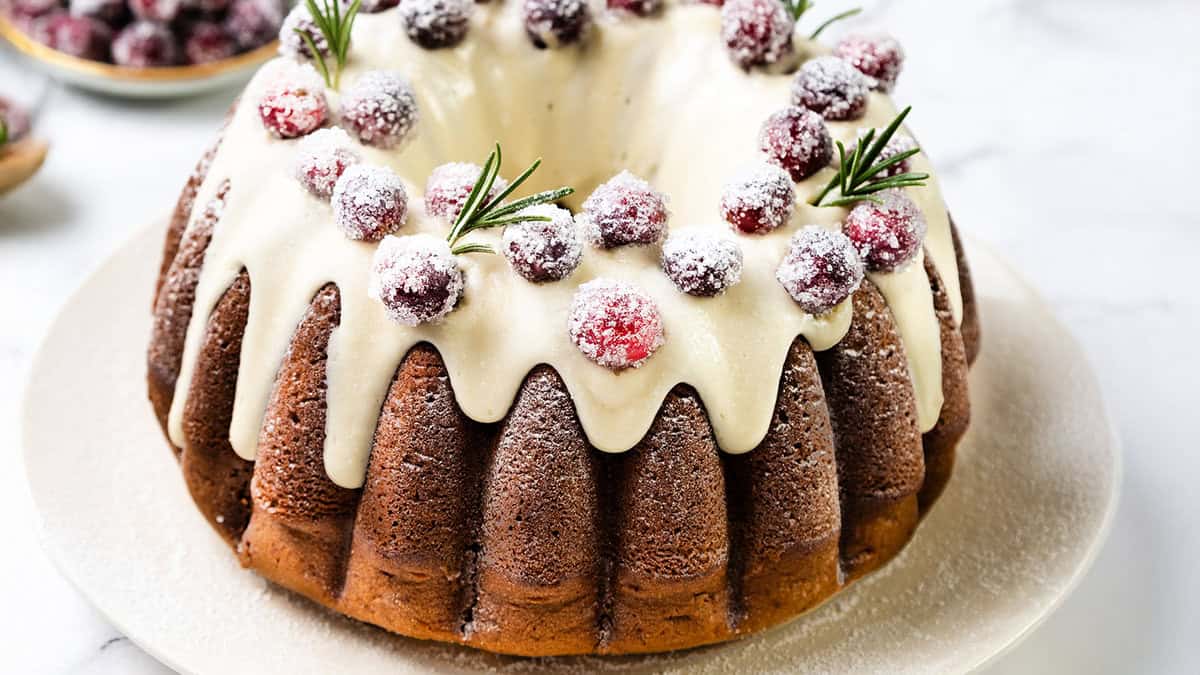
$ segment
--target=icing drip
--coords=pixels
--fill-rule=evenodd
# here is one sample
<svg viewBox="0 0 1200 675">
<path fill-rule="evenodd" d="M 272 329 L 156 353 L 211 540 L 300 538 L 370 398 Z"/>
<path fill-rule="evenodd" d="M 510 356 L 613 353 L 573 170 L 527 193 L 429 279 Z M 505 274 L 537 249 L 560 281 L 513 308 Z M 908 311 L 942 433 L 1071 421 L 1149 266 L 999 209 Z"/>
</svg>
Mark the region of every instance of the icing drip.
<svg viewBox="0 0 1200 675">
<path fill-rule="evenodd" d="M 718 297 L 702 298 L 682 294 L 660 268 L 658 247 L 586 248 L 578 268 L 563 281 L 533 284 L 514 272 L 503 255 L 458 256 L 467 288 L 457 308 L 440 323 L 412 328 L 396 324 L 366 291 L 376 245 L 347 240 L 333 223 L 332 210 L 292 177 L 298 143 L 272 138 L 263 128 L 252 102 L 287 62 L 279 60 L 264 67 L 248 87 L 196 203 L 204 206 L 225 178 L 234 186 L 205 258 L 169 424 L 172 441 L 183 445 L 182 411 L 208 314 L 243 266 L 251 276 L 251 299 L 229 438 L 238 455 L 252 459 L 276 373 L 299 321 L 315 293 L 329 281 L 341 288 L 342 318 L 329 343 L 326 467 L 332 480 L 346 488 L 361 485 L 380 407 L 400 361 L 414 344 L 431 342 L 443 357 L 463 413 L 483 423 L 502 420 L 529 370 L 543 362 L 556 368 L 567 385 L 590 443 L 603 451 L 624 451 L 640 441 L 670 389 L 684 381 L 700 392 L 721 448 L 736 453 L 753 449 L 768 431 L 782 366 L 793 338 L 802 334 L 816 351 L 830 348 L 845 335 L 853 312 L 848 300 L 819 318 L 803 313 L 774 278 L 792 235 L 807 223 L 837 229 L 847 211 L 805 205 L 833 173 L 828 167 L 797 186 L 797 205 L 789 223 L 766 234 L 736 237 L 745 257 L 740 282 Z M 363 162 L 393 169 L 410 195 L 408 219 L 397 233 L 446 235 L 446 220 L 425 214 L 422 189 L 432 169 L 447 162 L 478 162 L 498 139 L 503 145 L 509 172 L 544 156 L 543 166 L 520 191 L 526 194 L 568 183 L 579 190 L 568 202 L 574 210 L 599 185 L 626 168 L 670 197 L 670 232 L 705 230 L 730 235 L 719 209 L 722 188 L 739 167 L 761 162 L 757 137 L 762 120 L 789 104 L 789 76 L 743 71 L 731 62 L 720 37 L 720 12 L 704 5 L 673 5 L 656 18 L 598 24 L 584 46 L 537 50 L 525 33 L 518 2 L 478 4 L 466 39 L 456 48 L 428 51 L 398 36 L 396 17 L 388 12 L 358 18 L 343 86 L 349 89 L 366 70 L 398 67 L 413 87 L 421 117 L 410 140 L 395 150 L 358 146 Z M 661 311 L 666 341 L 640 368 L 614 372 L 593 364 L 573 345 L 567 331 L 568 308 L 579 285 L 600 277 L 627 282 L 647 293 Z M 895 273 L 869 275 L 891 307 L 912 371 L 923 431 L 935 424 L 942 403 L 939 331 L 928 283 L 919 259 Z M 949 222 L 935 181 L 907 191 L 928 220 L 927 251 L 947 287 L 956 321 L 962 314 Z M 883 127 L 897 114 L 886 95 L 872 92 L 863 119 L 828 123 L 832 136 L 850 144 L 863 126 Z M 499 246 L 500 232 L 481 230 L 472 240 Z M 931 171 L 923 154 L 913 158 L 913 171 Z M 798 43 L 800 52 L 825 51 L 813 44 Z M 339 94 L 328 91 L 332 108 Z"/>
</svg>

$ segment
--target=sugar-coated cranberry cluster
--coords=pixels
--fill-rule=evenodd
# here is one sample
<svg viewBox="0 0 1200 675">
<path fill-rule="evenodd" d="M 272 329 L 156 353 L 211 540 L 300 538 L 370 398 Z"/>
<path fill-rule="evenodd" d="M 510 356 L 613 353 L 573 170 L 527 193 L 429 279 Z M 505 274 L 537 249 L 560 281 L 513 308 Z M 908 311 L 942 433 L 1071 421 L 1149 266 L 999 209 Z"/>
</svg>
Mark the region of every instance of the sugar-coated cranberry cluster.
<svg viewBox="0 0 1200 675">
<path fill-rule="evenodd" d="M 267 44 L 279 33 L 286 9 L 285 0 L 12 0 L 1 5 L 15 25 L 36 40 L 52 48 L 75 57 L 139 68 L 212 63 Z"/>
</svg>

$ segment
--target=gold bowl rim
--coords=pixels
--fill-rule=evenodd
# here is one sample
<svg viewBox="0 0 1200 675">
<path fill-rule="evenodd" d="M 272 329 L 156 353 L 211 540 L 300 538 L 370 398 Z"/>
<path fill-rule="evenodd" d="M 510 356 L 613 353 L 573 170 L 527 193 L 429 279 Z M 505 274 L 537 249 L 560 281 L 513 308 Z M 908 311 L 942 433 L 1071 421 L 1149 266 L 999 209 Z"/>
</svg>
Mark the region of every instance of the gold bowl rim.
<svg viewBox="0 0 1200 675">
<path fill-rule="evenodd" d="M 79 58 L 61 52 L 35 41 L 19 29 L 5 16 L 0 16 L 0 35 L 22 53 L 31 58 L 76 73 L 123 82 L 172 82 L 193 81 L 223 74 L 266 61 L 277 54 L 278 42 L 273 41 L 250 51 L 211 63 L 163 67 L 132 68 Z"/>
</svg>

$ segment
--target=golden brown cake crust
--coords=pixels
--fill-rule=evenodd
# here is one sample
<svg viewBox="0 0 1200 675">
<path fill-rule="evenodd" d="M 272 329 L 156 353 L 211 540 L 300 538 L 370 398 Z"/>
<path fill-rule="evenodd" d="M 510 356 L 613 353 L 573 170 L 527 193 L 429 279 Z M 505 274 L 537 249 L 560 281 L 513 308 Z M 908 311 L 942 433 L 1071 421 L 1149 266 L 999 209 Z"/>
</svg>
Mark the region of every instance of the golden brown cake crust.
<svg viewBox="0 0 1200 675">
<path fill-rule="evenodd" d="M 966 317 L 977 316 L 965 265 L 959 263 L 964 292 L 964 328 L 955 329 L 946 292 L 931 265 L 926 267 L 941 328 L 945 405 L 937 425 L 922 437 L 917 428 L 915 402 L 902 344 L 883 296 L 867 281 L 855 295 L 851 330 L 838 346 L 816 355 L 800 337 L 789 350 L 769 431 L 758 448 L 740 457 L 719 452 L 703 405 L 693 390 L 681 385 L 668 395 L 644 440 L 626 454 L 609 455 L 589 447 L 562 379 L 545 365 L 530 372 L 504 422 L 487 426 L 470 420 L 459 410 L 442 357 L 428 344 L 413 348 L 398 368 L 382 408 L 362 490 L 335 486 L 324 471 L 325 366 L 330 335 L 340 320 L 340 297 L 332 284 L 318 292 L 294 334 L 272 394 L 254 463 L 239 459 L 228 443 L 228 427 L 252 288 L 243 270 L 209 315 L 198 364 L 184 407 L 183 474 L 201 511 L 247 565 L 273 581 L 332 609 L 398 633 L 520 655 L 653 652 L 717 642 L 778 624 L 818 604 L 898 553 L 949 477 L 956 445 L 968 423 Z M 184 235 L 162 281 L 149 357 L 151 397 L 164 429 L 195 297 L 195 287 L 214 223 L 203 216 Z"/>
</svg>

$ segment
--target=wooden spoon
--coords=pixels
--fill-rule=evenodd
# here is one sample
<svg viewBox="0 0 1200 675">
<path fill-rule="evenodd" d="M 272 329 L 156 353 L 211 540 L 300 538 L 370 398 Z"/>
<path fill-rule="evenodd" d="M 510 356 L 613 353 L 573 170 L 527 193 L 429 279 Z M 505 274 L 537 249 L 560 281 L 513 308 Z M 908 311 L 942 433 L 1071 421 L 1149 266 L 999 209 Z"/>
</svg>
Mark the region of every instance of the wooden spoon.
<svg viewBox="0 0 1200 675">
<path fill-rule="evenodd" d="M 31 138 L 26 138 L 8 145 L 0 146 L 0 196 L 13 189 L 34 175 L 43 163 L 48 151 L 48 144 L 43 141 Z"/>
</svg>

